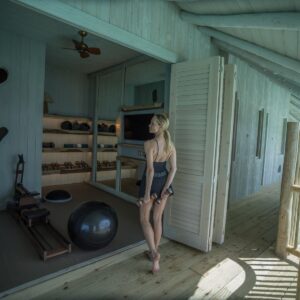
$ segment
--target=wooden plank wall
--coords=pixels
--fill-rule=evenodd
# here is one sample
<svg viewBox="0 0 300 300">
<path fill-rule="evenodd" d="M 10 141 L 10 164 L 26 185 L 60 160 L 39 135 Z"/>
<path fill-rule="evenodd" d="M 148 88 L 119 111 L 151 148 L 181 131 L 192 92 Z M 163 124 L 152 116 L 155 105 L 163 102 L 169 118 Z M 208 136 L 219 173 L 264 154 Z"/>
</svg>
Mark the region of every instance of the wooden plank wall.
<svg viewBox="0 0 300 300">
<path fill-rule="evenodd" d="M 237 65 L 237 85 L 239 105 L 235 155 L 235 160 L 232 164 L 232 171 L 230 187 L 229 202 L 231 204 L 236 201 L 259 190 L 262 185 L 266 185 L 280 181 L 282 172 L 283 156 L 281 149 L 284 119 L 288 117 L 288 112 L 290 92 L 272 81 L 267 77 L 250 66 L 245 62 L 231 55 L 229 55 L 229 62 Z M 268 113 L 268 122 L 267 129 L 263 135 L 267 139 L 263 139 L 262 156 L 260 159 L 256 157 L 256 147 L 258 123 L 258 111 L 264 108 L 265 116 L 264 129 L 266 129 L 266 116 Z"/>
<path fill-rule="evenodd" d="M 146 84 L 164 80 L 168 77 L 166 66 L 167 64 L 161 62 L 154 59 L 150 59 L 150 60 L 132 65 L 128 66 L 126 69 L 125 75 L 124 98 L 124 105 L 130 105 L 139 104 L 135 102 L 135 87 Z M 140 103 L 144 100 L 139 99 Z"/>
<path fill-rule="evenodd" d="M 97 104 L 98 106 L 98 119 L 111 120 L 115 121 L 118 116 L 120 111 L 122 91 L 122 84 L 123 86 L 122 77 L 122 69 L 120 69 L 115 71 L 108 74 L 102 75 L 100 76 L 99 87 L 96 84 L 96 88 L 99 88 L 99 96 Z"/>
<path fill-rule="evenodd" d="M 6 201 L 12 193 L 18 153 L 23 153 L 26 162 L 24 182 L 25 186 L 30 190 L 40 191 L 41 187 L 41 159 L 42 151 L 41 147 L 42 135 L 42 122 L 44 83 L 45 53 L 45 45 L 27 38 L 4 31 L 0 30 L 1 39 L 6 43 L 1 43 L 0 52 L 0 66 L 8 69 L 9 77 L 7 81 L 0 85 L 0 127 L 4 126 L 8 128 L 9 133 L 0 143 L 0 210 L 6 206 Z"/>
<path fill-rule="evenodd" d="M 135 97 L 134 88 L 137 86 L 166 79 L 168 75 L 167 73 L 166 64 L 154 59 L 150 59 L 145 61 L 130 65 L 125 68 L 125 74 L 123 78 L 123 66 L 113 67 L 105 71 L 105 74 L 101 74 L 101 71 L 98 72 L 99 76 L 99 84 L 96 83 L 95 76 L 90 76 L 90 85 L 94 81 L 96 90 L 99 89 L 99 98 L 97 103 L 98 107 L 98 118 L 105 120 L 115 120 L 119 115 L 121 105 L 131 105 L 138 104 L 134 102 L 134 95 Z M 124 98 L 122 95 L 122 90 L 124 84 Z"/>
<path fill-rule="evenodd" d="M 196 26 L 183 22 L 180 18 L 178 13 L 179 9 L 172 1 L 152 0 L 105 0 L 97 1 L 93 0 L 89 1 L 81 0 L 59 0 L 62 2 L 87 13 L 102 20 L 114 25 L 165 48 L 177 52 L 180 58 L 180 61 L 188 59 L 198 59 L 217 54 L 216 49 L 210 42 L 210 38 L 201 33 Z"/>
<path fill-rule="evenodd" d="M 92 117 L 92 104 L 89 98 L 89 83 L 88 78 L 86 74 L 72 71 L 65 68 L 46 64 L 45 75 L 45 90 L 52 98 L 54 102 L 51 104 L 49 104 L 49 114 L 73 115 L 75 116 Z"/>
</svg>

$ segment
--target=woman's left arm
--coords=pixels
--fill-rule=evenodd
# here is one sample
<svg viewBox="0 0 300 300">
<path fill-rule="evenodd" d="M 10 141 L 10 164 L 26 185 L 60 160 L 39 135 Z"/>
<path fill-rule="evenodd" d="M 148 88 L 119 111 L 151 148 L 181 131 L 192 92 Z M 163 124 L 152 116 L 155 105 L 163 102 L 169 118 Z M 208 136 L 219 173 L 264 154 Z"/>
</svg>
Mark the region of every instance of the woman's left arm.
<svg viewBox="0 0 300 300">
<path fill-rule="evenodd" d="M 165 184 L 161 194 L 161 196 L 162 198 L 173 181 L 174 178 L 177 170 L 177 162 L 176 151 L 175 147 L 174 147 L 171 154 L 169 159 L 170 167 L 169 173 Z"/>
</svg>

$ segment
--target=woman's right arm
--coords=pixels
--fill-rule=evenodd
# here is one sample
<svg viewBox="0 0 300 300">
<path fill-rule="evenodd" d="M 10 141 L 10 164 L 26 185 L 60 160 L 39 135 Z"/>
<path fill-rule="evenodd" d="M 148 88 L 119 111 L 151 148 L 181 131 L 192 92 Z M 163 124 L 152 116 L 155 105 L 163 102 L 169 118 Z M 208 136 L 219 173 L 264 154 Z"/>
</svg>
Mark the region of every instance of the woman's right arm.
<svg viewBox="0 0 300 300">
<path fill-rule="evenodd" d="M 144 148 L 146 156 L 147 167 L 146 168 L 146 185 L 145 189 L 144 202 L 146 202 L 150 201 L 150 195 L 152 183 L 154 175 L 153 158 L 153 150 L 151 146 L 151 141 L 146 141 L 144 144 Z"/>
<path fill-rule="evenodd" d="M 172 183 L 177 170 L 177 163 L 176 150 L 174 146 L 171 154 L 169 160 L 170 167 L 168 176 L 164 187 L 162 192 L 161 196 L 162 198 L 164 194 L 171 184 Z"/>
</svg>

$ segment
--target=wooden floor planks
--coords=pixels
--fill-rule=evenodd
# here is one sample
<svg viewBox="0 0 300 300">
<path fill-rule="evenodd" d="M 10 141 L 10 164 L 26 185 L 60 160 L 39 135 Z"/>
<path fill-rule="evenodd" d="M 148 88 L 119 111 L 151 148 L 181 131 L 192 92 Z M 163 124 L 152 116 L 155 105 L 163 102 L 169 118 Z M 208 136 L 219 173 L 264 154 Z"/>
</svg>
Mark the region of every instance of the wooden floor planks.
<svg viewBox="0 0 300 300">
<path fill-rule="evenodd" d="M 274 255 L 273 246 L 276 237 L 279 201 L 279 191 L 278 186 L 274 186 L 248 198 L 248 202 L 231 207 L 228 213 L 226 238 L 223 245 L 213 245 L 212 251 L 206 254 L 172 241 L 168 241 L 161 246 L 161 271 L 155 275 L 150 274 L 151 262 L 148 261 L 143 253 L 134 256 L 103 269 L 91 273 L 81 278 L 65 284 L 35 299 L 39 300 L 58 299 L 180 299 L 277 299 L 296 299 L 297 267 L 293 264 L 279 259 Z"/>
</svg>

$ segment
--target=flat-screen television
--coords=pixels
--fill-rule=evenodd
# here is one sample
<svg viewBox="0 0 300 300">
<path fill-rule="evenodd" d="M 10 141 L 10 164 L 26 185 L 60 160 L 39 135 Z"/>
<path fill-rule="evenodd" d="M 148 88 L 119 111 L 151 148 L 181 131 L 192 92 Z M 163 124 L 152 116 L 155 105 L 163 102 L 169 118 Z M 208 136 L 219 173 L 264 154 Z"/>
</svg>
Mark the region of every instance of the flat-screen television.
<svg viewBox="0 0 300 300">
<path fill-rule="evenodd" d="M 160 109 L 155 110 L 145 110 L 130 112 L 122 112 L 121 119 L 121 141 L 125 143 L 141 144 L 145 141 L 153 138 L 155 136 L 149 132 L 149 126 L 151 119 L 155 113 L 160 113 L 164 110 Z"/>
</svg>

